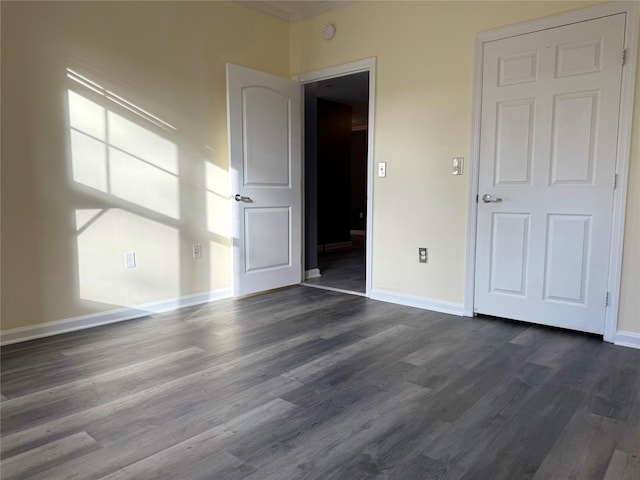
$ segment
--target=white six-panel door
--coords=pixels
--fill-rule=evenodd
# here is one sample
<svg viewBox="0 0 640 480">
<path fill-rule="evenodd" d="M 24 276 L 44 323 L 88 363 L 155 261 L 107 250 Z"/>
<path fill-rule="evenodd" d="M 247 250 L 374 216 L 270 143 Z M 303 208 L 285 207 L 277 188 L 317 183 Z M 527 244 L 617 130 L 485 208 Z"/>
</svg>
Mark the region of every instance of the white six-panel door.
<svg viewBox="0 0 640 480">
<path fill-rule="evenodd" d="M 232 199 L 234 295 L 243 295 L 299 283 L 301 279 L 301 96 L 300 83 L 243 67 L 227 64 L 227 86 L 230 169 Z"/>
<path fill-rule="evenodd" d="M 611 230 L 625 16 L 620 14 L 486 43 L 484 51 L 477 237 L 475 310 L 480 313 L 603 334 Z"/>
</svg>

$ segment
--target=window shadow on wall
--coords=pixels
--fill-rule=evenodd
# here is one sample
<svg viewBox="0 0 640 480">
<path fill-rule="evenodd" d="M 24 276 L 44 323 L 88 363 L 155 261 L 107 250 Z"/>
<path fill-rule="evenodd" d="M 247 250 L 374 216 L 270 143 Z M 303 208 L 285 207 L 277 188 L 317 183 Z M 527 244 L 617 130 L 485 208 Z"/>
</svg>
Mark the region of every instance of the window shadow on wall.
<svg viewBox="0 0 640 480">
<path fill-rule="evenodd" d="M 223 187 L 228 177 L 227 172 L 207 161 L 195 165 L 200 174 L 195 175 L 205 188 L 200 190 L 200 208 L 188 207 L 196 214 L 183 221 L 181 217 L 181 176 L 177 129 L 167 122 L 85 76 L 67 68 L 68 147 L 71 179 L 84 199 L 83 205 L 99 208 L 75 208 L 75 230 L 77 261 L 77 281 L 80 299 L 118 306 L 134 306 L 181 297 L 184 284 L 191 284 L 181 277 L 181 251 L 191 253 L 191 238 L 199 223 L 211 234 L 202 238 L 203 256 L 200 266 L 209 268 L 208 286 L 223 283 L 225 273 L 217 272 L 225 261 L 219 261 L 215 271 L 209 264 L 210 254 L 221 259 L 228 257 L 229 231 L 228 193 Z M 125 265 L 125 252 L 135 252 L 135 266 Z"/>
</svg>

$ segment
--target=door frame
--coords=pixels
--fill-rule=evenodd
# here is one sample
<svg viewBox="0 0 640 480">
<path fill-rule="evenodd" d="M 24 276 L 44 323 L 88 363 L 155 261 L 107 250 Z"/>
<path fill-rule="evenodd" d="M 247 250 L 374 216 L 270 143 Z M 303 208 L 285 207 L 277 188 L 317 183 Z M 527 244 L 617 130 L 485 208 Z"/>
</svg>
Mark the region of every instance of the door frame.
<svg viewBox="0 0 640 480">
<path fill-rule="evenodd" d="M 369 72 L 369 86 L 367 138 L 368 145 L 367 152 L 367 206 L 366 229 L 366 249 L 365 260 L 366 275 L 365 296 L 369 298 L 372 287 L 372 253 L 373 243 L 372 239 L 373 227 L 373 198 L 374 148 L 375 90 L 376 68 L 376 57 L 370 57 L 364 59 L 298 75 L 297 79 L 302 85 L 328 79 L 364 72 Z M 304 160 L 303 162 L 302 180 L 303 194 L 303 226 L 305 221 L 304 190 L 305 180 Z M 305 265 L 303 252 L 302 278 L 304 278 Z M 303 133 L 305 128 L 303 110 Z M 304 240 L 302 247 L 304 253 L 305 243 Z M 304 151 L 304 133 L 303 135 L 303 153 Z M 304 111 L 304 101 L 302 107 Z"/>
<path fill-rule="evenodd" d="M 633 113 L 633 107 L 640 12 L 636 2 L 612 2 L 606 4 L 556 15 L 480 33 L 476 35 L 475 49 L 470 160 L 469 171 L 465 301 L 464 310 L 466 316 L 474 316 L 475 297 L 476 251 L 478 204 L 477 200 L 478 192 L 482 86 L 483 56 L 484 44 L 488 42 L 622 13 L 626 13 L 626 23 L 624 45 L 626 59 L 622 75 L 616 165 L 617 180 L 614 195 L 608 275 L 608 307 L 605 314 L 604 340 L 610 342 L 616 341 L 624 236 L 624 232 Z"/>
</svg>

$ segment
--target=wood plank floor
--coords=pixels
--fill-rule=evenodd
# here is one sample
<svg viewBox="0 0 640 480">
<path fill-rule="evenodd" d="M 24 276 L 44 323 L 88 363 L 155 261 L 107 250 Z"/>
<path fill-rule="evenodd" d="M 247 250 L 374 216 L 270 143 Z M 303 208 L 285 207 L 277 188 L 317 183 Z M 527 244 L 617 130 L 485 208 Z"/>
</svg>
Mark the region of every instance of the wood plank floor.
<svg viewBox="0 0 640 480">
<path fill-rule="evenodd" d="M 465 319 L 308 287 L 295 287 L 262 295 L 184 309 L 174 312 L 2 348 L 1 475 L 3 479 L 235 479 L 258 480 L 313 479 L 333 480 L 352 479 L 578 479 L 632 480 L 640 478 L 640 351 L 606 344 L 597 337 L 494 319 Z"/>
<path fill-rule="evenodd" d="M 318 254 L 318 265 L 322 276 L 306 280 L 305 284 L 334 288 L 355 292 L 365 293 L 366 287 L 366 266 L 364 245 L 359 245 L 351 249 L 332 251 Z"/>
</svg>

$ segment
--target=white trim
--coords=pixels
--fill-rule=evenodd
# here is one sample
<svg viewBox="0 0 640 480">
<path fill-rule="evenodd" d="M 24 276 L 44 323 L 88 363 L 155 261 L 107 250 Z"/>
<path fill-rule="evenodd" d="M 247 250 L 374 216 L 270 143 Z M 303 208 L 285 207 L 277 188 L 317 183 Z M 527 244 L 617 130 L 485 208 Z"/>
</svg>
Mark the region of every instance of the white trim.
<svg viewBox="0 0 640 480">
<path fill-rule="evenodd" d="M 301 201 L 301 250 L 300 255 L 302 275 L 302 283 L 307 279 L 321 276 L 319 268 L 316 268 L 307 270 L 307 260 L 306 255 L 307 244 L 306 233 L 307 229 L 306 218 L 307 205 L 306 196 L 306 176 L 307 172 L 306 157 L 306 116 L 305 112 L 306 98 L 305 89 L 300 82 L 300 93 L 301 97 L 300 108 L 301 130 L 300 134 L 301 144 L 301 153 L 300 157 L 301 167 L 300 189 Z M 311 272 L 311 276 L 307 276 L 307 272 Z M 292 77 L 294 81 L 298 80 L 296 77 Z M 317 270 L 317 275 L 314 274 Z"/>
<path fill-rule="evenodd" d="M 334 0 L 327 2 L 306 2 L 302 5 L 292 9 L 278 6 L 283 2 L 269 2 L 262 0 L 232 0 L 233 2 L 253 9 L 284 21 L 290 23 L 296 22 L 305 19 L 352 4 L 356 0 Z"/>
<path fill-rule="evenodd" d="M 625 36 L 626 61 L 623 67 L 621 90 L 616 167 L 617 179 L 617 187 L 614 191 L 614 205 L 612 215 L 612 231 L 609 264 L 608 287 L 610 304 L 606 311 L 605 322 L 604 341 L 615 342 L 619 310 L 620 291 L 626 207 L 629 171 L 629 164 L 631 149 L 632 125 L 637 62 L 638 32 L 640 21 L 640 9 L 636 2 L 631 2 L 626 9 L 627 17 Z"/>
<path fill-rule="evenodd" d="M 622 267 L 622 254 L 624 239 L 624 225 L 628 179 L 632 121 L 640 10 L 635 2 L 612 2 L 605 4 L 480 33 L 476 36 L 473 95 L 471 159 L 469 166 L 467 245 L 467 256 L 464 311 L 466 315 L 473 316 L 475 278 L 477 206 L 480 133 L 483 51 L 484 43 L 492 41 L 612 15 L 623 13 L 627 15 L 625 33 L 626 63 L 622 72 L 621 105 L 619 117 L 619 130 L 617 148 L 618 153 L 616 170 L 618 177 L 618 186 L 614 193 L 614 202 L 611 243 L 608 274 L 608 287 L 610 294 L 610 304 L 606 311 L 604 341 L 615 342 L 617 337 L 616 330 L 619 304 L 620 282 Z"/>
<path fill-rule="evenodd" d="M 359 296 L 366 297 L 365 293 L 333 287 L 316 284 L 312 284 L 304 282 L 301 285 L 305 286 L 324 290 L 341 293 Z"/>
<path fill-rule="evenodd" d="M 298 75 L 297 77 L 300 83 L 304 84 L 352 74 L 356 73 L 369 71 L 370 72 L 375 69 L 376 57 L 371 57 L 319 70 Z M 370 121 L 368 125 L 372 125 Z"/>
<path fill-rule="evenodd" d="M 372 282 L 373 214 L 374 150 L 375 102 L 376 94 L 376 57 L 368 58 L 296 76 L 302 84 L 363 72 L 369 72 L 369 109 L 367 130 L 368 134 L 367 173 L 367 205 L 366 234 L 366 280 L 365 295 L 370 296 L 372 289 Z"/>
<path fill-rule="evenodd" d="M 475 284 L 476 245 L 477 229 L 477 207 L 479 172 L 480 134 L 481 114 L 482 88 L 483 53 L 483 42 L 476 37 L 474 69 L 471 138 L 472 138 L 468 171 L 469 180 L 467 234 L 467 243 L 465 293 L 464 310 L 466 316 L 474 317 Z"/>
<path fill-rule="evenodd" d="M 317 268 L 313 268 L 315 269 L 306 270 L 304 276 L 305 280 L 315 278 L 321 277 L 321 274 L 319 269 Z"/>
<path fill-rule="evenodd" d="M 640 333 L 631 332 L 627 331 L 622 331 L 618 330 L 614 335 L 612 340 L 615 345 L 634 348 L 640 349 Z"/>
<path fill-rule="evenodd" d="M 16 328 L 0 332 L 0 345 L 6 345 L 90 328 L 147 316 L 151 314 L 162 313 L 182 308 L 229 298 L 232 296 L 230 289 L 221 289 L 172 299 L 115 309 L 102 312 L 73 317 L 24 327 Z"/>
<path fill-rule="evenodd" d="M 413 307 L 460 316 L 464 316 L 464 304 L 449 302 L 410 295 L 403 294 L 376 289 L 370 292 L 369 298 L 376 300 Z"/>
</svg>

